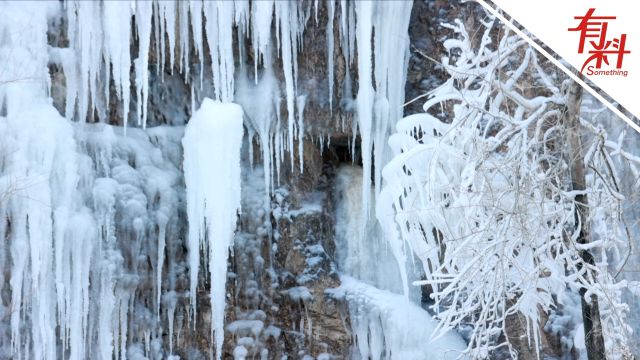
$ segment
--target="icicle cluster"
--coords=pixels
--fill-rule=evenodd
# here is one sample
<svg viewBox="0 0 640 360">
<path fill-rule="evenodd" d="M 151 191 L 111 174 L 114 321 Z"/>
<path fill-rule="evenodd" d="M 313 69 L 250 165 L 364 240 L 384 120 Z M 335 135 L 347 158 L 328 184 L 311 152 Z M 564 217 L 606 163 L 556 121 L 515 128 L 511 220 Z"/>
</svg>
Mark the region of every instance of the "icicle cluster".
<svg viewBox="0 0 640 360">
<path fill-rule="evenodd" d="M 60 52 L 60 63 L 67 79 L 66 117 L 83 120 L 95 113 L 101 121 L 107 120 L 111 81 L 121 103 L 123 123 L 128 123 L 132 95 L 129 90 L 131 84 L 135 90 L 135 117 L 139 126 L 146 127 L 148 114 L 147 107 L 149 92 L 149 56 L 152 50 L 156 55 L 156 69 L 162 78 L 164 69 L 177 67 L 188 80 L 194 63 L 199 64 L 197 68 L 202 86 L 205 66 L 210 66 L 215 99 L 223 102 L 234 101 L 237 90 L 234 52 L 238 52 L 241 63 L 244 59 L 242 37 L 250 37 L 253 52 L 255 84 L 263 83 L 257 94 L 278 100 L 262 119 L 254 119 L 261 146 L 270 150 L 262 155 L 275 155 L 277 167 L 282 160 L 278 153 L 285 149 L 292 155 L 297 140 L 301 170 L 304 130 L 303 107 L 297 92 L 297 53 L 301 48 L 304 29 L 312 10 L 312 3 L 284 2 L 268 0 L 255 2 L 147 1 L 92 2 L 82 1 L 64 2 L 71 51 Z M 356 60 L 359 82 L 356 103 L 358 129 L 361 137 L 364 169 L 369 173 L 373 167 L 377 194 L 381 183 L 380 169 L 388 159 L 386 140 L 393 125 L 402 115 L 408 46 L 407 31 L 412 2 L 365 2 L 354 3 L 340 2 L 340 45 L 347 64 L 352 65 Z M 283 90 L 286 113 L 285 140 L 267 134 L 279 128 L 280 113 L 278 84 L 259 80 L 258 68 L 263 68 L 268 79 L 273 73 L 271 57 L 275 50 L 281 61 L 284 84 Z M 330 109 L 333 107 L 334 76 L 333 67 L 335 42 L 333 27 L 336 5 L 335 1 L 327 1 L 328 16 L 327 31 L 328 76 Z M 371 176 L 363 176 L 363 189 L 371 183 Z M 238 49 L 233 49 L 234 33 L 238 36 Z M 129 49 L 137 43 L 138 52 L 132 56 Z M 363 190 L 363 201 L 369 202 L 370 194 Z M 243 71 L 239 81 L 243 82 L 250 75 Z M 282 145 L 283 149 L 272 151 L 272 145 Z M 294 168 L 294 156 L 290 155 L 290 166 Z M 264 176 L 272 176 L 270 166 Z M 240 96 L 239 101 L 244 104 L 248 102 Z M 348 73 L 345 81 L 349 83 L 351 77 Z M 210 49 L 206 59 L 205 48 Z"/>
<path fill-rule="evenodd" d="M 0 44 L 0 61 L 4 64 L 0 76 L 0 102 L 5 113 L 0 118 L 0 131 L 4 138 L 0 153 L 0 266 L 3 270 L 0 281 L 10 290 L 10 301 L 0 304 L 3 321 L 7 316 L 10 327 L 8 333 L 1 324 L 0 352 L 16 359 L 83 359 L 90 355 L 103 359 L 126 358 L 131 342 L 146 343 L 145 354 L 157 353 L 152 343 L 158 339 L 156 318 L 161 316 L 159 310 L 163 267 L 167 264 L 172 275 L 169 287 L 175 286 L 175 249 L 166 249 L 167 239 L 177 238 L 179 196 L 174 187 L 181 181 L 178 169 L 158 147 L 170 149 L 181 135 L 181 129 L 155 129 L 145 133 L 135 130 L 125 137 L 108 125 L 75 124 L 66 120 L 56 111 L 48 97 L 49 77 L 47 66 L 50 55 L 65 63 L 71 55 L 63 49 L 49 49 L 47 42 L 48 17 L 55 13 L 58 3 L 0 3 L 0 13 L 9 14 L 0 24 L 3 40 Z M 136 289 L 144 286 L 142 276 L 150 271 L 157 273 L 156 282 L 140 300 L 136 300 Z M 137 307 L 142 302 L 155 300 L 157 316 L 150 316 Z M 150 259 L 139 258 L 141 253 L 151 254 L 152 247 L 159 257 Z M 165 250 L 172 256 L 165 263 Z"/>
<path fill-rule="evenodd" d="M 166 71 L 180 71 L 188 82 L 198 76 L 202 87 L 209 68 L 215 101 L 242 104 L 250 140 L 257 133 L 261 149 L 267 197 L 279 180 L 281 165 L 288 154 L 292 170 L 296 153 L 300 172 L 304 169 L 305 108 L 311 95 L 298 92 L 298 56 L 309 17 L 322 4 L 280 1 L 69 1 L 40 4 L 7 2 L 0 4 L 1 14 L 11 14 L 0 25 L 3 38 L 0 47 L 0 127 L 6 139 L 1 150 L 1 191 L 20 195 L 0 199 L 0 208 L 8 220 L 0 222 L 1 264 L 10 267 L 11 304 L 0 309 L 10 315 L 11 337 L 8 345 L 16 358 L 52 359 L 61 354 L 77 360 L 91 353 L 103 358 L 125 358 L 128 353 L 158 354 L 159 321 L 165 315 L 169 324 L 170 350 L 173 345 L 173 325 L 179 294 L 175 293 L 176 273 L 170 240 L 179 237 L 177 184 L 181 182 L 176 145 L 182 129 L 141 131 L 130 126 L 131 118 L 137 127 L 147 128 L 151 70 L 162 80 Z M 334 111 L 334 54 L 339 46 L 348 66 L 341 103 L 348 110 L 357 109 L 352 139 L 360 132 L 366 174 L 362 178 L 363 219 L 369 219 L 372 171 L 377 194 L 381 183 L 380 169 L 386 161 L 386 138 L 394 123 L 401 117 L 408 46 L 407 30 L 412 2 L 326 2 L 329 106 Z M 202 108 L 208 115 L 196 114 L 183 141 L 189 213 L 189 257 L 192 304 L 194 311 L 200 248 L 204 243 L 212 279 L 212 315 L 218 357 L 221 345 L 226 259 L 240 197 L 239 188 L 228 187 L 228 194 L 214 191 L 221 174 L 216 173 L 229 158 L 215 160 L 216 151 L 238 150 L 242 140 L 242 111 L 204 101 Z M 61 68 L 65 77 L 64 119 L 54 108 L 49 97 L 51 63 Z M 65 47 L 51 47 L 47 38 L 52 22 L 66 27 Z M 151 299 L 138 299 L 137 292 L 150 265 L 153 275 Z M 88 126 L 85 121 L 111 123 L 114 111 L 122 119 L 123 131 L 108 126 Z M 238 158 L 224 174 L 228 186 L 238 180 Z M 253 70 L 238 66 L 248 58 L 243 44 L 248 38 L 254 61 Z M 357 97 L 352 99 L 351 68 L 357 68 L 359 82 Z M 169 267 L 169 288 L 163 287 L 163 269 Z M 210 172 L 196 176 L 195 166 L 205 166 Z M 133 308 L 141 319 L 130 329 Z M 234 116 L 209 115 L 224 108 Z M 134 349 L 133 338 L 145 344 L 144 350 Z M 149 260 L 142 257 L 152 246 L 155 257 Z M 162 153 L 156 141 L 169 148 L 170 154 Z M 154 312 L 139 303 L 153 303 Z"/>
</svg>

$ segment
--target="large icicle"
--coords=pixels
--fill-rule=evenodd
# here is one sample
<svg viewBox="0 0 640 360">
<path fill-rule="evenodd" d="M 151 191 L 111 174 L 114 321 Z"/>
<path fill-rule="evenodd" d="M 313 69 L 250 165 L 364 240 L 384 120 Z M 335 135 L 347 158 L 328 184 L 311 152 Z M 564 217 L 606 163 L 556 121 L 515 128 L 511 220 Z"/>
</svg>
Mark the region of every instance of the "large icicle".
<svg viewBox="0 0 640 360">
<path fill-rule="evenodd" d="M 297 31 L 296 26 L 298 22 L 294 13 L 296 4 L 291 2 L 275 2 L 275 12 L 278 26 L 280 30 L 281 53 L 285 80 L 286 99 L 288 118 L 288 148 L 290 156 L 291 168 L 295 168 L 294 167 L 295 104 L 295 75 L 297 71 L 295 65 L 294 58 L 296 54 L 297 42 Z"/>
<path fill-rule="evenodd" d="M 151 28 L 153 5 L 152 1 L 142 1 L 136 3 L 136 21 L 139 45 L 139 52 L 138 57 L 135 62 L 136 78 L 137 108 L 137 117 L 139 126 L 146 127 L 147 117 L 147 110 L 149 91 L 149 50 L 151 38 Z"/>
<path fill-rule="evenodd" d="M 375 195 L 380 193 L 382 179 L 381 174 L 382 168 L 391 159 L 391 151 L 387 144 L 387 140 L 395 125 L 403 116 L 404 91 L 409 55 L 409 42 L 408 29 L 412 6 L 412 1 L 388 2 L 376 2 L 377 10 L 374 16 L 374 27 L 375 31 L 374 48 L 376 94 L 375 113 L 375 125 L 373 129 L 374 163 L 374 169 Z M 391 17 L 396 21 L 388 21 Z"/>
<path fill-rule="evenodd" d="M 333 25 L 334 21 L 335 5 L 335 0 L 330 0 L 327 2 L 328 10 L 328 16 L 326 33 L 327 49 L 327 64 L 329 87 L 328 96 L 329 94 L 329 105 L 330 111 L 333 111 L 333 95 L 334 73 L 334 29 Z"/>
<path fill-rule="evenodd" d="M 186 128 L 183 140 L 184 154 L 184 169 L 187 198 L 187 213 L 189 224 L 188 239 L 192 305 L 194 316 L 196 312 L 196 292 L 199 264 L 200 246 L 204 241 L 208 249 L 208 259 L 211 281 L 212 331 L 215 335 L 216 357 L 220 359 L 224 335 L 223 330 L 227 260 L 228 252 L 235 232 L 237 212 L 240 208 L 240 159 L 242 140 L 244 135 L 242 107 L 235 104 L 218 102 L 205 98 L 199 110 L 194 113 Z"/>
<path fill-rule="evenodd" d="M 359 88 L 357 96 L 357 111 L 358 123 L 361 139 L 361 148 L 363 165 L 362 200 L 363 198 L 362 215 L 366 221 L 369 217 L 369 210 L 371 178 L 372 127 L 373 119 L 373 109 L 375 92 L 373 88 L 372 74 L 373 68 L 373 57 L 371 43 L 373 32 L 373 3 L 369 1 L 356 2 L 357 23 L 356 26 L 356 31 L 358 58 L 358 70 Z M 365 220 L 362 224 L 366 224 Z"/>
<path fill-rule="evenodd" d="M 104 32 L 106 49 L 105 59 L 110 60 L 114 83 L 119 97 L 123 103 L 123 123 L 126 129 L 128 118 L 130 99 L 130 75 L 131 59 L 130 54 L 131 10 L 131 6 L 130 2 L 108 1 L 103 3 L 104 10 L 103 15 Z M 79 18 L 80 26 L 79 32 L 82 33 L 83 25 L 89 22 L 95 22 L 94 18 L 85 17 Z M 89 64 L 90 73 L 96 71 L 100 63 Z M 82 112 L 79 116 L 83 117 Z"/>
</svg>

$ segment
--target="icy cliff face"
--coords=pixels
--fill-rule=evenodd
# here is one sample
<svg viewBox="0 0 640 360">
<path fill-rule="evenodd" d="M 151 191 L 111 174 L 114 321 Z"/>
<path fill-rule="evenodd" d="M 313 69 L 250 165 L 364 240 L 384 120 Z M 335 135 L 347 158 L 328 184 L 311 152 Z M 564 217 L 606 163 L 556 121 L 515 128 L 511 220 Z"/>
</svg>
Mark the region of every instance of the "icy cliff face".
<svg viewBox="0 0 640 360">
<path fill-rule="evenodd" d="M 139 1 L 0 2 L 0 37 L 0 248 L 0 358 L 23 359 L 202 359 L 215 357 L 229 359 L 336 358 L 439 359 L 454 356 L 465 345 L 454 335 L 429 343 L 434 320 L 419 305 L 419 289 L 410 285 L 414 269 L 399 269 L 393 248 L 382 239 L 372 213 L 381 182 L 380 171 L 388 159 L 387 136 L 403 113 L 405 79 L 409 76 L 410 92 L 425 93 L 438 78 L 430 62 L 409 60 L 408 28 L 420 30 L 413 45 L 422 51 L 435 51 L 429 39 L 442 36 L 428 16 L 447 13 L 442 3 L 319 1 L 315 2 L 266 1 L 251 2 Z"/>
</svg>

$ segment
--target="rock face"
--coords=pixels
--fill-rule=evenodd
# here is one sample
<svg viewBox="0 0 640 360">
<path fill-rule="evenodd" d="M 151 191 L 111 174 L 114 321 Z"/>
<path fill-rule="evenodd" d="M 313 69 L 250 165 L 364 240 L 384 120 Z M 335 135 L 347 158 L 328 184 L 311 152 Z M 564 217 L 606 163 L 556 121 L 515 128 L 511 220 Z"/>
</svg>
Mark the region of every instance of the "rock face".
<svg viewBox="0 0 640 360">
<path fill-rule="evenodd" d="M 225 352 L 230 358 L 234 351 L 247 351 L 249 357 L 281 358 L 285 356 L 301 358 L 307 355 L 315 358 L 323 354 L 332 358 L 345 358 L 350 342 L 347 325 L 338 303 L 325 296 L 324 290 L 337 287 L 339 283 L 332 252 L 334 236 L 331 188 L 331 163 L 324 163 L 319 151 L 310 146 L 305 152 L 305 168 L 303 173 L 292 176 L 267 199 L 262 184 L 262 171 L 246 169 L 244 189 L 254 189 L 244 196 L 240 231 L 237 235 L 230 267 L 232 275 L 228 280 L 230 299 L 228 304 L 227 333 L 225 340 Z"/>
</svg>

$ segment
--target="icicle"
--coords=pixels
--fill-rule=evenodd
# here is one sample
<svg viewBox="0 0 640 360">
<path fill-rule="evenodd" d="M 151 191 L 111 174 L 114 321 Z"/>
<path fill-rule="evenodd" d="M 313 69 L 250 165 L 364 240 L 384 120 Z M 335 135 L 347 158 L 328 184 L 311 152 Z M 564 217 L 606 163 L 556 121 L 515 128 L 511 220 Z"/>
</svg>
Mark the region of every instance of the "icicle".
<svg viewBox="0 0 640 360">
<path fill-rule="evenodd" d="M 356 46 L 355 48 L 356 34 L 356 6 L 347 6 L 348 17 L 346 18 L 348 19 L 346 31 L 346 47 L 348 56 L 347 61 L 348 66 L 352 65 L 355 59 L 355 54 Z"/>
<path fill-rule="evenodd" d="M 126 131 L 128 117 L 130 98 L 130 68 L 131 64 L 130 51 L 131 7 L 129 2 L 114 2 L 108 1 L 103 3 L 104 12 L 103 13 L 104 35 L 106 38 L 106 46 L 107 56 L 112 66 L 113 78 L 119 98 L 123 101 L 123 123 Z M 84 18 L 84 21 L 95 21 L 90 18 Z M 100 64 L 97 62 L 92 64 L 94 66 Z M 80 117 L 85 116 L 81 111 Z"/>
<path fill-rule="evenodd" d="M 292 42 L 295 37 L 295 29 L 291 29 L 291 24 L 296 22 L 294 22 L 290 13 L 291 2 L 276 2 L 276 16 L 280 29 L 280 36 L 282 44 L 281 54 L 282 58 L 286 92 L 286 100 L 288 116 L 288 148 L 290 156 L 291 168 L 294 169 L 294 138 L 295 106 L 294 102 L 295 98 L 294 87 L 295 80 L 293 75 L 294 71 L 292 57 L 295 56 L 294 49 Z"/>
<path fill-rule="evenodd" d="M 174 321 L 175 313 L 177 302 L 177 295 L 175 291 L 171 291 L 164 294 L 164 300 L 166 311 L 169 329 L 169 353 L 173 355 L 173 349 Z"/>
<path fill-rule="evenodd" d="M 189 10 L 192 33 L 193 34 L 192 38 L 195 50 L 200 66 L 199 72 L 200 84 L 201 89 L 203 84 L 204 64 L 204 52 L 203 29 L 203 2 L 200 0 L 189 1 Z"/>
<path fill-rule="evenodd" d="M 166 241 L 166 227 L 169 220 L 166 215 L 162 213 L 157 213 L 158 235 L 157 256 L 156 283 L 157 301 L 157 305 L 156 310 L 158 318 L 160 318 L 160 305 L 162 290 L 162 272 L 164 261 Z"/>
<path fill-rule="evenodd" d="M 184 154 L 184 169 L 187 198 L 187 214 L 189 222 L 188 244 L 189 246 L 190 292 L 194 317 L 196 313 L 196 290 L 199 265 L 199 251 L 201 242 L 207 241 L 209 252 L 208 257 L 211 282 L 212 332 L 215 336 L 216 358 L 220 360 L 222 353 L 224 311 L 226 295 L 225 289 L 228 251 L 234 236 L 237 213 L 240 208 L 240 157 L 242 141 L 244 135 L 243 124 L 243 113 L 240 106 L 233 104 L 225 104 L 205 98 L 200 108 L 190 120 L 186 128 L 183 140 Z M 218 137 L 221 133 L 225 134 L 224 138 Z M 218 141 L 209 141 L 217 137 Z"/>
<path fill-rule="evenodd" d="M 111 359 L 113 355 L 114 340 L 113 315 L 116 308 L 116 304 L 117 300 L 114 293 L 114 289 L 115 279 L 113 279 L 112 274 L 115 270 L 115 264 L 104 259 L 102 266 L 102 272 L 100 278 L 100 302 L 98 318 L 98 329 L 97 333 L 98 343 L 98 349 L 101 359 Z"/>
<path fill-rule="evenodd" d="M 273 188 L 272 177 L 272 160 L 273 148 L 272 134 L 277 127 L 273 125 L 277 119 L 277 107 L 280 95 L 272 66 L 271 52 L 267 51 L 264 56 L 264 71 L 261 77 L 255 86 L 250 85 L 245 71 L 240 71 L 236 97 L 238 102 L 242 105 L 247 117 L 258 134 L 260 145 L 263 164 L 266 195 L 268 199 Z"/>
<path fill-rule="evenodd" d="M 213 77 L 214 87 L 217 99 L 225 102 L 233 100 L 234 88 L 234 70 L 233 47 L 233 12 L 234 6 L 232 2 L 205 2 L 206 30 L 207 39 L 210 51 L 211 61 L 213 65 Z"/>
<path fill-rule="evenodd" d="M 219 34 L 218 43 L 220 60 L 221 76 L 221 83 L 222 87 L 220 97 L 220 101 L 227 102 L 233 100 L 234 92 L 234 69 L 233 46 L 233 2 L 218 2 L 218 14 Z"/>
<path fill-rule="evenodd" d="M 164 51 L 164 34 L 166 33 L 168 39 L 169 53 L 169 60 L 170 72 L 173 73 L 175 57 L 176 35 L 175 30 L 176 26 L 177 2 L 171 1 L 157 1 L 160 9 L 161 24 L 164 24 L 164 30 L 161 34 L 162 42 L 162 53 L 163 61 L 165 56 Z"/>
<path fill-rule="evenodd" d="M 218 15 L 218 7 L 216 2 L 204 2 L 204 12 L 206 20 L 206 25 L 205 29 L 212 66 L 212 77 L 216 99 L 221 99 L 221 76 L 222 78 L 219 62 L 220 57 L 218 43 L 219 34 Z"/>
<path fill-rule="evenodd" d="M 118 329 L 115 334 L 116 338 L 114 340 L 114 347 L 118 350 L 118 336 L 120 341 L 119 352 L 122 359 L 126 359 L 127 355 L 128 321 L 128 316 L 130 312 L 131 304 L 133 301 L 132 296 L 126 290 L 122 289 L 115 295 L 118 302 L 118 308 L 117 312 L 113 314 L 114 318 L 117 314 L 119 316 L 113 320 Z"/>
<path fill-rule="evenodd" d="M 83 212 L 71 218 L 67 230 L 65 238 L 72 266 L 71 273 L 71 282 L 67 302 L 69 307 L 67 314 L 71 318 L 68 325 L 69 335 L 69 342 L 70 354 L 69 359 L 74 360 L 79 360 L 85 358 L 85 341 L 87 333 L 86 327 L 88 322 L 90 305 L 89 298 L 89 276 L 91 271 L 92 253 L 94 244 L 97 238 L 95 222 L 87 209 L 84 209 Z"/>
<path fill-rule="evenodd" d="M 149 87 L 149 73 L 148 69 L 149 65 L 149 49 L 151 37 L 151 25 L 153 13 L 153 3 L 149 1 L 136 2 L 136 14 L 135 19 L 136 21 L 139 44 L 139 49 L 138 58 L 136 61 L 136 81 L 137 107 L 137 113 L 138 125 L 146 129 L 147 115 L 147 111 Z"/>
<path fill-rule="evenodd" d="M 183 1 L 176 4 L 178 12 L 179 18 L 179 31 L 180 51 L 181 55 L 180 60 L 180 70 L 184 75 L 185 81 L 189 82 L 190 72 L 190 66 L 189 55 L 190 51 L 189 42 L 189 1 Z"/>
<path fill-rule="evenodd" d="M 246 1 L 234 1 L 234 21 L 241 33 L 248 33 L 250 24 L 250 3 Z M 239 58 L 243 58 L 241 54 L 239 54 Z M 240 38 L 238 42 L 240 44 Z"/>
<path fill-rule="evenodd" d="M 154 51 L 157 56 L 156 71 L 156 75 L 163 83 L 164 79 L 164 40 L 164 20 L 161 16 L 160 11 L 160 6 L 157 2 L 153 2 L 152 10 L 154 27 L 153 25 Z"/>
<path fill-rule="evenodd" d="M 254 138 L 256 134 L 254 129 L 253 128 L 249 128 L 248 130 L 247 128 L 247 141 L 248 147 L 247 145 L 248 151 L 250 168 L 253 169 L 254 167 L 254 156 L 255 158 L 254 150 L 254 146 L 253 144 Z"/>
<path fill-rule="evenodd" d="M 282 161 L 283 157 L 284 146 L 282 138 L 282 132 L 277 132 L 274 136 L 275 159 L 276 173 L 276 181 L 279 186 L 280 180 L 280 168 Z M 280 112 L 281 104 L 281 99 L 276 99 L 276 124 L 275 129 L 281 129 L 281 116 Z"/>
<path fill-rule="evenodd" d="M 357 111 L 358 123 L 361 139 L 361 153 L 363 165 L 363 218 L 368 220 L 369 214 L 370 188 L 371 182 L 371 167 L 372 131 L 374 91 L 372 81 L 372 55 L 371 42 L 372 32 L 373 4 L 370 2 L 356 2 L 357 20 L 357 25 L 356 29 L 357 35 L 358 61 L 358 74 L 359 86 L 357 98 Z"/>
<path fill-rule="evenodd" d="M 304 147 L 304 109 L 306 101 L 306 95 L 301 95 L 297 97 L 298 124 L 298 146 L 300 169 L 301 174 L 304 169 L 304 159 L 303 155 Z"/>
<path fill-rule="evenodd" d="M 258 78 L 257 71 L 260 58 L 265 55 L 267 46 L 271 43 L 271 28 L 274 4 L 273 0 L 267 0 L 263 1 L 257 1 L 252 3 L 252 29 L 253 33 L 252 37 L 252 41 L 254 53 L 255 79 L 257 85 Z"/>
<path fill-rule="evenodd" d="M 330 113 L 333 109 L 333 93 L 334 71 L 334 33 L 333 26 L 335 9 L 335 5 L 334 0 L 330 0 L 327 2 L 329 15 L 328 16 L 326 33 L 327 43 L 327 66 L 329 86 L 329 103 Z"/>
<path fill-rule="evenodd" d="M 99 72 L 99 65 L 102 60 L 103 34 L 109 23 L 100 28 L 100 23 L 92 20 L 103 16 L 100 12 L 101 4 L 96 2 L 76 1 L 68 6 L 67 11 L 69 35 L 69 42 L 79 55 L 78 65 L 79 79 L 78 85 L 74 85 L 78 88 L 78 115 L 80 121 L 85 121 L 87 116 L 91 97 L 95 98 L 97 94 L 96 90 Z M 108 86 L 105 86 L 105 93 L 108 93 Z M 108 85 L 109 74 L 107 74 L 107 83 Z M 108 47 L 109 43 L 104 45 Z"/>
<path fill-rule="evenodd" d="M 379 2 L 374 20 L 375 36 L 374 56 L 375 62 L 375 79 L 377 100 L 375 104 L 375 126 L 373 130 L 375 195 L 379 194 L 382 180 L 381 173 L 382 168 L 390 159 L 390 150 L 386 144 L 391 130 L 397 121 L 403 117 L 404 90 L 406 79 L 406 73 L 409 57 L 409 41 L 408 30 L 412 6 L 412 2 Z M 388 21 L 389 16 L 398 21 Z"/>
</svg>

